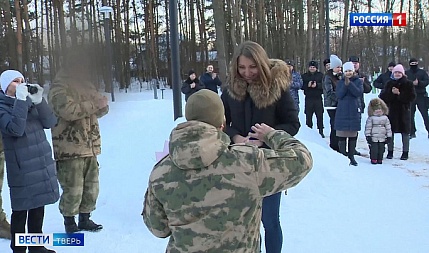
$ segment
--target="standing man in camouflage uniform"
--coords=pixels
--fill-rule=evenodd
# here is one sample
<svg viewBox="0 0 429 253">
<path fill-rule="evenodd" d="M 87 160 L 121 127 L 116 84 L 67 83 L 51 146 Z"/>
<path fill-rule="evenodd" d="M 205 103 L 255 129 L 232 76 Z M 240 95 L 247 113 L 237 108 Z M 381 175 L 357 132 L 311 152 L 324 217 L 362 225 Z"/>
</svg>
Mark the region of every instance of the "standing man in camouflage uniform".
<svg viewBox="0 0 429 253">
<path fill-rule="evenodd" d="M 102 225 L 96 224 L 89 218 L 91 212 L 95 209 L 99 191 L 99 169 L 97 157 L 101 152 L 101 140 L 98 119 L 108 113 L 108 103 L 107 98 L 99 94 L 94 84 L 90 82 L 93 65 L 90 61 L 91 53 L 84 50 L 74 49 L 68 54 L 62 70 L 57 74 L 48 94 L 48 100 L 58 118 L 58 124 L 52 130 L 52 136 L 54 151 L 54 156 L 57 162 L 58 179 L 63 191 L 60 201 L 59 208 L 64 220 L 65 229 L 67 233 L 77 232 L 78 230 L 95 231 L 102 229 Z M 76 226 L 75 217 L 79 213 L 79 221 Z"/>
<path fill-rule="evenodd" d="M 161 238 L 171 237 L 166 252 L 187 252 L 257 253 L 260 249 L 260 223 L 262 212 L 262 198 L 280 192 L 296 185 L 305 177 L 312 167 L 313 161 L 310 153 L 304 145 L 283 130 L 276 130 L 265 124 L 254 124 L 247 139 L 256 138 L 273 149 L 259 148 L 255 145 L 243 143 L 230 146 L 230 137 L 222 131 L 225 121 L 223 104 L 218 95 L 203 88 L 189 97 L 185 110 L 187 122 L 179 124 L 170 134 L 169 154 L 156 165 L 151 173 L 144 203 L 143 218 L 146 225 L 154 235 Z"/>
<path fill-rule="evenodd" d="M 6 218 L 6 214 L 3 209 L 2 202 L 2 190 L 4 179 L 4 173 L 5 169 L 4 164 L 5 160 L 3 144 L 1 136 L 0 137 L 0 238 L 9 239 L 10 241 L 11 237 L 10 225 Z"/>
</svg>

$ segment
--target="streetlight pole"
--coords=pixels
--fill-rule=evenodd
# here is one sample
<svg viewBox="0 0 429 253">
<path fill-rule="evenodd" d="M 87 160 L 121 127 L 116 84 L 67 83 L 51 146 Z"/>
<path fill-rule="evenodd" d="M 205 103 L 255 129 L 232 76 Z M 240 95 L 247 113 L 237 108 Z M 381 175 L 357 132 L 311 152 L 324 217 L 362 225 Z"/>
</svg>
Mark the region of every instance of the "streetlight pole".
<svg viewBox="0 0 429 253">
<path fill-rule="evenodd" d="M 182 100 L 180 86 L 181 82 L 180 73 L 180 64 L 179 43 L 178 20 L 178 4 L 177 0 L 170 0 L 169 4 L 170 22 L 170 30 L 171 52 L 171 70 L 172 76 L 173 96 L 174 120 L 182 116 Z"/>
<path fill-rule="evenodd" d="M 326 36 L 326 51 L 327 57 L 329 60 L 330 56 L 330 33 L 329 22 L 330 24 L 329 15 L 329 0 L 325 0 L 325 18 Z"/>
<path fill-rule="evenodd" d="M 113 8 L 109 6 L 103 6 L 101 7 L 100 7 L 99 11 L 104 14 L 104 25 L 105 37 L 107 56 L 107 67 L 108 67 L 107 71 L 106 86 L 110 87 L 112 103 L 113 102 L 115 101 L 114 91 L 114 87 L 112 79 L 112 56 L 111 43 L 110 22 L 110 16 L 112 12 L 113 14 Z"/>
</svg>

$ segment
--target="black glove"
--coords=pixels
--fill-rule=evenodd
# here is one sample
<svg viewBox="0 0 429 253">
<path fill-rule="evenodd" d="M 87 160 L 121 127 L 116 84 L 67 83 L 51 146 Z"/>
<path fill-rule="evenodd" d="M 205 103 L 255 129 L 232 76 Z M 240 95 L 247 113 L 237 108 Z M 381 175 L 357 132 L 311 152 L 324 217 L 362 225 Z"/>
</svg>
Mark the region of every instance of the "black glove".
<svg viewBox="0 0 429 253">
<path fill-rule="evenodd" d="M 372 144 L 372 137 L 370 136 L 366 136 L 366 139 L 368 144 Z"/>
<path fill-rule="evenodd" d="M 392 140 L 392 137 L 387 137 L 385 143 L 385 144 L 389 144 Z"/>
</svg>

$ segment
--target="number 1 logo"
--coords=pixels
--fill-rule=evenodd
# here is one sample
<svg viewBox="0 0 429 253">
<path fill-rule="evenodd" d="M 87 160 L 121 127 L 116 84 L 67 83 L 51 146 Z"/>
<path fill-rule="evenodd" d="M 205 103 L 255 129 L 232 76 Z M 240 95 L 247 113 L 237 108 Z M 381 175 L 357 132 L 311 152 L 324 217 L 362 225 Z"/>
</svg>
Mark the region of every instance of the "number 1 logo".
<svg viewBox="0 0 429 253">
<path fill-rule="evenodd" d="M 392 26 L 397 26 L 401 27 L 402 26 L 406 26 L 406 13 L 393 13 L 392 20 Z"/>
</svg>

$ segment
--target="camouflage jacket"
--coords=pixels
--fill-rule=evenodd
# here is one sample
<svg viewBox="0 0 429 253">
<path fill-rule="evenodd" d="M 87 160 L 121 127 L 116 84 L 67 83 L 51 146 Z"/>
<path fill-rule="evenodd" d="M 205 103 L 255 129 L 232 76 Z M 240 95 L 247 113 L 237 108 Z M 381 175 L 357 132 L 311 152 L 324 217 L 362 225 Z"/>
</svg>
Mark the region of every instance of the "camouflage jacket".
<svg viewBox="0 0 429 253">
<path fill-rule="evenodd" d="M 80 157 L 88 157 L 95 156 L 101 153 L 101 140 L 98 119 L 108 113 L 108 107 L 99 109 L 96 103 L 102 96 L 96 89 L 92 83 L 73 78 L 62 71 L 56 77 L 50 88 L 48 96 L 48 100 L 54 112 L 58 118 L 58 124 L 52 128 L 52 137 L 54 152 L 54 156 L 56 160 L 62 160 Z"/>
<path fill-rule="evenodd" d="M 252 253 L 259 252 L 259 238 L 262 198 L 292 187 L 302 180 L 312 167 L 312 156 L 304 145 L 284 131 L 276 130 L 268 134 L 265 141 L 272 149 L 263 149 L 243 144 L 229 145 L 230 139 L 225 133 L 207 124 L 196 121 L 189 121 L 178 125 L 170 134 L 169 154 L 156 165 L 151 173 L 144 203 L 143 218 L 146 225 L 155 236 L 163 238 L 170 236 L 167 252 L 217 252 Z"/>
</svg>

